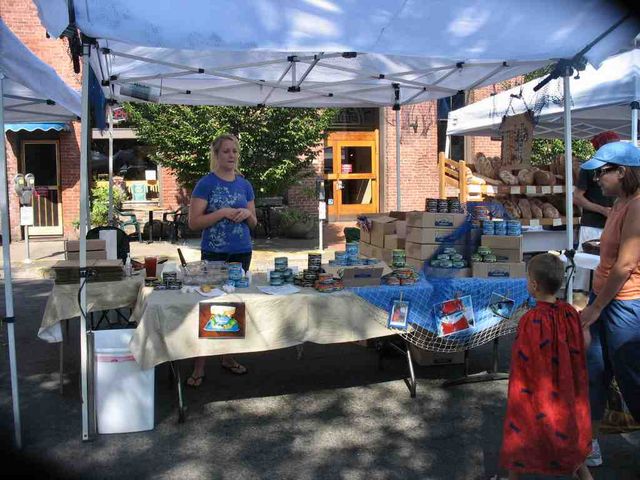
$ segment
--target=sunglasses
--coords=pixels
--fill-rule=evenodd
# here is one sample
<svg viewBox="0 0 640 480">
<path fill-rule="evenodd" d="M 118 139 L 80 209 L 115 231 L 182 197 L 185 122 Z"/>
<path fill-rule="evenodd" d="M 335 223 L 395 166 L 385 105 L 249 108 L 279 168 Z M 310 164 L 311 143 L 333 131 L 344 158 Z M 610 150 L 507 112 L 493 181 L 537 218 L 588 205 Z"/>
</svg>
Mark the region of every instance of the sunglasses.
<svg viewBox="0 0 640 480">
<path fill-rule="evenodd" d="M 604 166 L 596 170 L 595 169 L 594 175 L 595 179 L 597 179 L 611 172 L 615 171 L 619 169 L 619 166 L 615 165 L 617 166 L 611 165 L 613 166 Z"/>
</svg>

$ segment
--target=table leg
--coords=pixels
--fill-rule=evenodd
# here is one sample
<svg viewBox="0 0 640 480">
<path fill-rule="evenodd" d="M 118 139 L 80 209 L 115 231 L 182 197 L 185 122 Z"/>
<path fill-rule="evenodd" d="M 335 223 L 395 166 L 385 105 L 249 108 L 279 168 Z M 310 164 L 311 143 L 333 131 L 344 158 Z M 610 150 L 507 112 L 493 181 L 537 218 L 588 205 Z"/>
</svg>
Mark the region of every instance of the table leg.
<svg viewBox="0 0 640 480">
<path fill-rule="evenodd" d="M 499 337 L 496 337 L 493 342 L 492 364 L 491 369 L 485 372 L 469 375 L 468 364 L 469 350 L 465 350 L 464 376 L 460 378 L 444 381 L 443 387 L 455 386 L 470 383 L 475 383 L 499 380 L 508 380 L 509 377 L 509 373 L 498 372 L 498 353 Z"/>
<path fill-rule="evenodd" d="M 64 339 L 60 342 L 59 349 L 59 392 L 61 396 L 63 393 L 63 380 L 64 360 L 63 351 Z"/>
<path fill-rule="evenodd" d="M 184 423 L 185 419 L 185 413 L 186 409 L 184 403 L 180 371 L 179 366 L 172 361 L 170 363 L 170 367 L 175 377 L 179 403 L 178 408 L 178 423 Z"/>
<path fill-rule="evenodd" d="M 409 345 L 405 340 L 406 355 L 410 374 L 410 378 L 405 380 L 406 385 L 409 389 L 411 398 L 416 398 L 416 390 L 417 384 L 415 376 L 411 354 L 410 347 L 409 349 Z"/>
</svg>

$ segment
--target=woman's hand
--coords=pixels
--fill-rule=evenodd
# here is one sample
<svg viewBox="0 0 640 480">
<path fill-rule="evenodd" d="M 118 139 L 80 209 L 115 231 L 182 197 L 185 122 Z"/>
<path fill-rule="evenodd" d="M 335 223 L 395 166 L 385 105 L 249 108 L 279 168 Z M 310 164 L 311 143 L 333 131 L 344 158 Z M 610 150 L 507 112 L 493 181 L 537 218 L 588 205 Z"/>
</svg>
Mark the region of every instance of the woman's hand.
<svg viewBox="0 0 640 480">
<path fill-rule="evenodd" d="M 583 329 L 587 329 L 600 318 L 601 310 L 592 304 L 584 308 L 580 313 L 581 325 Z"/>
<path fill-rule="evenodd" d="M 234 209 L 235 213 L 234 214 L 230 219 L 235 223 L 239 223 L 243 222 L 249 218 L 252 214 L 250 210 L 246 208 L 237 208 L 239 209 Z"/>
</svg>

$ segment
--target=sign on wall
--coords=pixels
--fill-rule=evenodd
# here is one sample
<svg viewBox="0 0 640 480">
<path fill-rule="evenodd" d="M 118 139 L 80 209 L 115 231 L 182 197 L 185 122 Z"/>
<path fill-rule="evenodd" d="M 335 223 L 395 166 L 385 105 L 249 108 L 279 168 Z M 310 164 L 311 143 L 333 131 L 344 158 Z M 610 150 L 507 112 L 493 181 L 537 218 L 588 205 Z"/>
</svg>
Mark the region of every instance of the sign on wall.
<svg viewBox="0 0 640 480">
<path fill-rule="evenodd" d="M 533 137 L 533 113 L 530 111 L 524 113 L 503 118 L 500 128 L 502 135 L 502 149 L 501 162 L 502 166 L 513 169 L 521 168 L 529 166 L 531 157 Z"/>
</svg>

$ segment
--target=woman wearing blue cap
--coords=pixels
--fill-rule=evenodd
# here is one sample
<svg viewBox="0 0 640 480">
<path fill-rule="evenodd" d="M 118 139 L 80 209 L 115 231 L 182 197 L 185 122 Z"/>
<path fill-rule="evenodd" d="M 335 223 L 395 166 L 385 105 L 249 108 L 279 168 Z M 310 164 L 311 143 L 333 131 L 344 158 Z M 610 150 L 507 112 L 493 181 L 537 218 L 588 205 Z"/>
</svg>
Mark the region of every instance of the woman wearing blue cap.
<svg viewBox="0 0 640 480">
<path fill-rule="evenodd" d="M 594 436 L 603 417 L 608 389 L 611 380 L 614 376 L 631 413 L 636 420 L 640 422 L 640 150 L 630 143 L 616 142 L 603 145 L 590 160 L 580 167 L 586 170 L 595 170 L 595 176 L 604 194 L 617 198 L 608 216 L 600 241 L 600 263 L 595 272 L 593 286 L 588 305 L 581 313 L 581 320 L 587 341 L 591 340 L 587 355 L 589 375 L 590 399 Z M 594 438 L 592 453 L 587 461 L 588 466 L 596 466 L 603 463 L 598 442 Z"/>
</svg>

